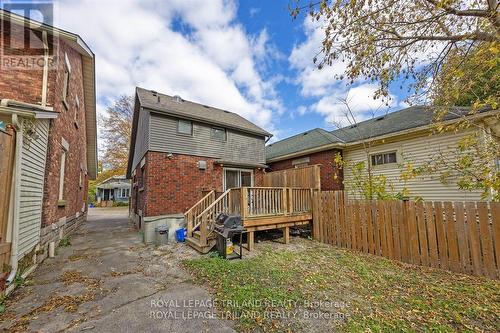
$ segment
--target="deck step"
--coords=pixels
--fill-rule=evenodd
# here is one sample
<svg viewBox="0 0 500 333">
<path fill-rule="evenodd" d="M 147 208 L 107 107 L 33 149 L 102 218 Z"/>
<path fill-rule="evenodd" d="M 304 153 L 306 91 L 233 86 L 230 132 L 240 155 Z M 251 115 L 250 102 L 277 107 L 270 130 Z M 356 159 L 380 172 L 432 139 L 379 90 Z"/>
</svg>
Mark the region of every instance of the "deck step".
<svg viewBox="0 0 500 333">
<path fill-rule="evenodd" d="M 200 239 L 201 233 L 199 230 L 197 230 L 193 232 L 193 238 L 196 238 L 198 240 Z M 208 237 L 208 239 L 215 239 L 215 233 L 211 233 Z"/>
<path fill-rule="evenodd" d="M 207 240 L 208 245 L 204 246 L 201 246 L 198 239 L 197 239 L 193 237 L 189 237 L 187 238 L 186 239 L 186 243 L 193 248 L 199 252 L 203 253 L 204 254 L 208 253 L 214 247 L 216 243 L 216 239 L 211 239 Z"/>
</svg>

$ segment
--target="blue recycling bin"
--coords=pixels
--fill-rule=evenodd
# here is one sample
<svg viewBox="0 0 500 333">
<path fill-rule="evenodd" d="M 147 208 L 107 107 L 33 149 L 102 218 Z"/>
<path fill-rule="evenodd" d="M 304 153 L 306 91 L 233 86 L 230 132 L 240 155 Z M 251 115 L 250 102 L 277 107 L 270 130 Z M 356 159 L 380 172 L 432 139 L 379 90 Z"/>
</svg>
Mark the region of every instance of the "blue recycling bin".
<svg viewBox="0 0 500 333">
<path fill-rule="evenodd" d="M 187 230 L 185 228 L 181 228 L 176 230 L 176 238 L 177 242 L 184 242 L 187 234 Z"/>
</svg>

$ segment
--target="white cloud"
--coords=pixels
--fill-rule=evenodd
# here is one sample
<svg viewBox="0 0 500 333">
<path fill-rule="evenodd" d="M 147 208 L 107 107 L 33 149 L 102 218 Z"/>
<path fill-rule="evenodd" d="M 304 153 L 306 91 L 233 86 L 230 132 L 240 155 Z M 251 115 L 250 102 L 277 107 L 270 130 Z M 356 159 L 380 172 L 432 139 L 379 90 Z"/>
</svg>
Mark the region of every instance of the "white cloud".
<svg viewBox="0 0 500 333">
<path fill-rule="evenodd" d="M 315 58 L 321 59 L 317 56 L 320 54 L 322 42 L 324 37 L 324 31 L 322 27 L 317 21 L 313 21 L 309 17 L 304 20 L 303 26 L 306 37 L 304 42 L 294 46 L 289 58 L 290 63 L 292 68 L 296 69 L 299 73 L 296 81 L 301 87 L 301 94 L 304 96 L 320 96 L 325 94 L 329 88 L 335 85 L 335 81 L 334 76 L 343 72 L 345 67 L 341 66 L 326 67 L 319 71 L 314 62 Z"/>
<path fill-rule="evenodd" d="M 340 125 L 344 126 L 349 124 L 353 121 L 352 114 L 355 122 L 359 122 L 381 114 L 387 113 L 391 108 L 397 106 L 397 103 L 393 102 L 388 106 L 380 100 L 373 99 L 377 86 L 373 84 L 362 84 L 346 90 L 337 90 L 332 94 L 324 96 L 316 103 L 312 105 L 311 109 L 325 117 L 326 124 L 336 126 Z M 348 113 L 344 101 L 346 101 L 353 114 Z M 396 100 L 395 96 L 391 96 L 392 100 Z"/>
<path fill-rule="evenodd" d="M 159 0 L 146 2 L 138 0 L 111 0 L 107 1 L 85 0 L 78 2 L 67 0 L 60 2 L 57 26 L 81 35 L 91 47 L 96 55 L 97 90 L 101 109 L 120 95 L 133 94 L 135 85 L 170 94 L 178 94 L 186 99 L 230 110 L 238 113 L 270 131 L 274 131 L 273 120 L 284 107 L 274 90 L 274 81 L 262 76 L 257 64 L 261 59 L 269 56 L 266 45 L 270 43 L 266 30 L 255 36 L 248 35 L 242 26 L 236 22 L 236 5 L 234 1 L 224 0 L 205 1 L 201 0 Z M 180 22 L 189 27 L 189 35 L 174 30 L 174 25 Z"/>
<path fill-rule="evenodd" d="M 372 99 L 378 86 L 360 80 L 349 86 L 347 81 L 338 79 L 334 76 L 340 76 L 346 71 L 346 64 L 340 60 L 335 62 L 330 66 L 326 66 L 319 70 L 313 61 L 314 57 L 321 61 L 321 47 L 324 36 L 324 31 L 321 21 L 313 21 L 309 16 L 304 20 L 303 28 L 307 39 L 294 47 L 289 57 L 290 66 L 298 72 L 294 83 L 299 85 L 302 96 L 317 99 L 314 103 L 308 107 L 303 106 L 298 108 L 298 114 L 303 115 L 309 112 L 316 112 L 324 117 L 325 125 L 337 124 L 342 125 L 348 124 L 345 114 L 345 105 L 340 101 L 347 100 L 358 122 L 371 117 L 372 112 L 378 114 L 387 112 L 390 107 L 394 107 L 398 105 L 396 96 L 392 95 L 390 105 L 386 106 L 384 101 Z"/>
</svg>

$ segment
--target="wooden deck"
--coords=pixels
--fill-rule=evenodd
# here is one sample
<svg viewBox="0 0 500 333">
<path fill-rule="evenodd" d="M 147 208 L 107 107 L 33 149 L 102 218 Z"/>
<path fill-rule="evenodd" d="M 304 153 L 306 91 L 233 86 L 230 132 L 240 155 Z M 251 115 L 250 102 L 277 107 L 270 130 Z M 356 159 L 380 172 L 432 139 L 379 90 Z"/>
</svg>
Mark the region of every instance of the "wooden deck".
<svg viewBox="0 0 500 333">
<path fill-rule="evenodd" d="M 313 189 L 278 187 L 243 187 L 226 190 L 217 200 L 213 191 L 209 193 L 190 209 L 185 214 L 187 225 L 187 240 L 190 245 L 199 251 L 205 253 L 211 249 L 215 241 L 213 231 L 216 217 L 220 213 L 237 214 L 242 217 L 243 224 L 248 233 L 248 249 L 253 250 L 254 231 L 277 229 L 283 229 L 285 242 L 289 240 L 289 227 L 306 224 L 312 222 L 312 203 Z"/>
</svg>

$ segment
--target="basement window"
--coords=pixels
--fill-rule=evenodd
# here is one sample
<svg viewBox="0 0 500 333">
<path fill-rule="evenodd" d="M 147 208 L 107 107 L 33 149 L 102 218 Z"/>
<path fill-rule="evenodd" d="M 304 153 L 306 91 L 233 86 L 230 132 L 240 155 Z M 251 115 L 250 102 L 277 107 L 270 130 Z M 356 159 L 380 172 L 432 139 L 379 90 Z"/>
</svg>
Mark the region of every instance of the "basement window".
<svg viewBox="0 0 500 333">
<path fill-rule="evenodd" d="M 371 162 L 372 166 L 376 166 L 380 165 L 391 164 L 397 163 L 397 158 L 395 150 L 394 152 L 388 152 L 371 155 Z"/>
</svg>

